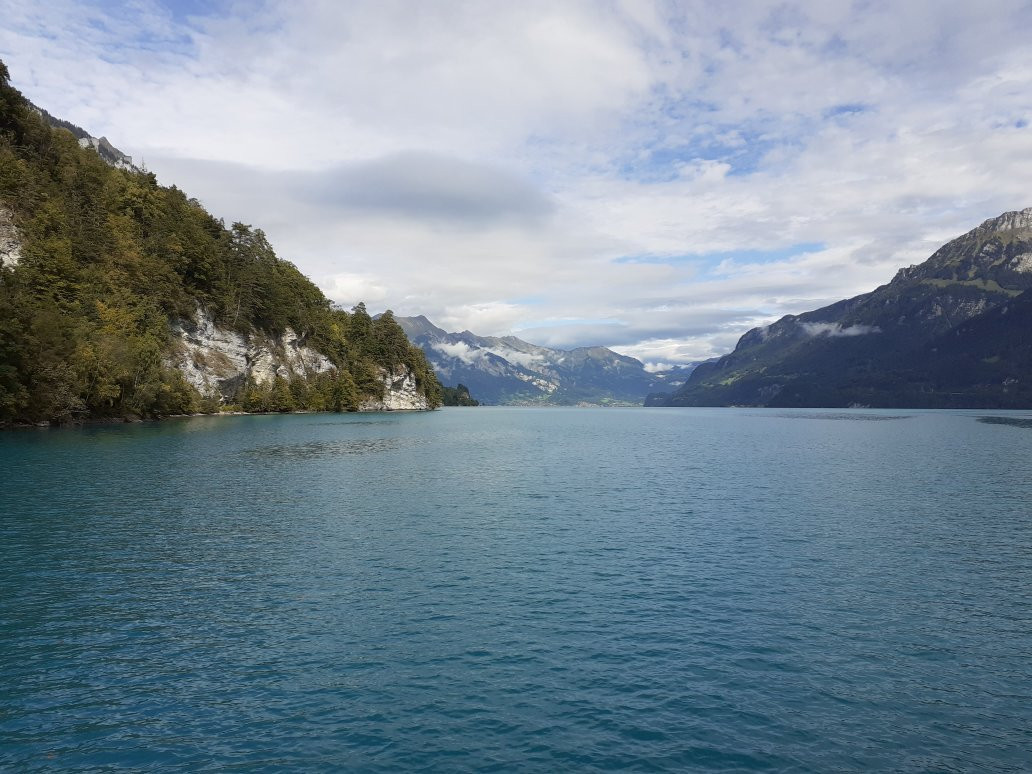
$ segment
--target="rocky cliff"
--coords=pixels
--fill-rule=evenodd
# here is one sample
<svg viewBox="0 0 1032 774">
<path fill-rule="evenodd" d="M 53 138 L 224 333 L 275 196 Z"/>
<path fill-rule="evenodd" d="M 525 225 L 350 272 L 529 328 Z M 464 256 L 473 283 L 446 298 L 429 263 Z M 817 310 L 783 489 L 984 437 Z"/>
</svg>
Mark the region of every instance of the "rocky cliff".
<svg viewBox="0 0 1032 774">
<path fill-rule="evenodd" d="M 0 268 L 8 267 L 12 268 L 17 266 L 21 257 L 21 240 L 14 223 L 14 213 L 0 202 Z"/>
<path fill-rule="evenodd" d="M 182 372 L 188 382 L 203 395 L 218 397 L 221 401 L 230 400 L 249 379 L 260 386 L 279 376 L 288 380 L 298 377 L 307 377 L 332 370 L 333 366 L 327 358 L 310 347 L 290 328 L 278 336 L 256 331 L 246 334 L 218 327 L 205 310 L 199 305 L 194 319 L 180 320 L 172 325 L 173 342 L 166 363 Z"/>
<path fill-rule="evenodd" d="M 224 403 L 231 402 L 247 382 L 263 387 L 279 377 L 289 382 L 295 379 L 310 379 L 317 374 L 330 374 L 336 371 L 334 364 L 289 327 L 280 336 L 257 331 L 246 334 L 217 326 L 203 307 L 198 306 L 195 317 L 178 321 L 171 326 L 173 343 L 166 358 L 166 365 L 180 370 L 188 383 L 202 395 Z M 376 378 L 378 385 L 375 394 L 362 399 L 357 406 L 359 411 L 427 410 L 431 407 L 411 368 L 403 364 L 388 368 L 378 367 Z"/>
<path fill-rule="evenodd" d="M 426 410 L 430 408 L 425 392 L 421 390 L 415 374 L 412 369 L 405 365 L 399 365 L 389 369 L 379 368 L 379 380 L 382 384 L 382 396 L 367 398 L 359 404 L 359 411 Z"/>
</svg>

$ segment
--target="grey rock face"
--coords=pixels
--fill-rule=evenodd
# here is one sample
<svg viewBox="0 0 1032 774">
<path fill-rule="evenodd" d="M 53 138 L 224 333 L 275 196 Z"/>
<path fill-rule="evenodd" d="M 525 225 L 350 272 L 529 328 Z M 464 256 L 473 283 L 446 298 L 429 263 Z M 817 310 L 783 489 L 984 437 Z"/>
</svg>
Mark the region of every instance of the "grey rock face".
<svg viewBox="0 0 1032 774">
<path fill-rule="evenodd" d="M 19 235 L 13 221 L 13 214 L 10 209 L 0 204 L 0 267 L 15 267 L 19 264 L 21 256 L 21 243 Z"/>
<path fill-rule="evenodd" d="M 412 371 L 407 366 L 401 365 L 391 370 L 382 369 L 380 374 L 383 385 L 383 396 L 378 399 L 368 399 L 360 404 L 359 410 L 364 411 L 425 410 L 429 409 L 426 397 L 419 389 Z"/>
<path fill-rule="evenodd" d="M 1032 208 L 1026 208 L 1019 211 L 1008 212 L 984 222 L 977 228 L 980 232 L 993 233 L 1009 231 L 1028 230 L 1032 229 Z"/>
<path fill-rule="evenodd" d="M 333 364 L 323 355 L 307 345 L 297 333 L 289 328 L 280 336 L 274 337 L 255 332 L 249 335 L 218 327 L 204 309 L 198 306 L 194 320 L 182 320 L 173 325 L 174 348 L 165 364 L 180 370 L 188 382 L 203 395 L 217 398 L 222 404 L 231 399 L 248 378 L 260 385 L 269 383 L 277 376 L 287 379 L 326 372 L 334 369 Z M 415 375 L 407 366 L 401 365 L 391 370 L 381 369 L 382 394 L 364 401 L 358 406 L 361 411 L 425 410 L 430 408 L 425 395 L 416 383 Z"/>
<path fill-rule="evenodd" d="M 266 384 L 278 375 L 288 379 L 295 375 L 305 375 L 330 371 L 334 367 L 325 356 L 306 346 L 295 332 L 289 329 L 277 338 L 256 333 L 247 335 L 218 327 L 202 307 L 198 306 L 195 320 L 182 320 L 173 325 L 172 332 L 176 340 L 167 364 L 180 370 L 191 385 L 204 395 L 217 397 L 223 402 L 231 398 L 239 387 L 250 377 L 256 384 Z"/>
</svg>

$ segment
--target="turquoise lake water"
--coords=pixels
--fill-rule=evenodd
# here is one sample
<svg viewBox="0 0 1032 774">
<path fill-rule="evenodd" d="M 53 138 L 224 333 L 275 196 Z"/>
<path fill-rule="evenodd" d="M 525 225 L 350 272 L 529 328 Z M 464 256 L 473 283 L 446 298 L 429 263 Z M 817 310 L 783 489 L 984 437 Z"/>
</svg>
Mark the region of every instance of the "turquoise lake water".
<svg viewBox="0 0 1032 774">
<path fill-rule="evenodd" d="M 479 408 L 408 414 L 241 416 L 68 430 L 17 431 L 0 435 L 0 769 L 13 771 L 177 768 L 181 770 L 430 771 L 1028 771 L 1032 763 L 1032 413 L 983 412 Z"/>
</svg>

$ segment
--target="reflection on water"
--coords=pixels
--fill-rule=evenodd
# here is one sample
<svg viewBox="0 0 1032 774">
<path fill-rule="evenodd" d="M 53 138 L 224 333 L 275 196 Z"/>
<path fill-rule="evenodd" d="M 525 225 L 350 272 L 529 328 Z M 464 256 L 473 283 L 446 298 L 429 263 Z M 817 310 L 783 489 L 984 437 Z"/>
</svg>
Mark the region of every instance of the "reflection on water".
<svg viewBox="0 0 1032 774">
<path fill-rule="evenodd" d="M 806 419 L 835 420 L 858 421 L 885 421 L 907 419 L 912 417 L 909 415 L 896 415 L 861 413 L 840 413 L 823 412 L 819 413 L 781 413 L 773 415 L 779 418 Z"/>
<path fill-rule="evenodd" d="M 1014 417 L 988 416 L 978 417 L 979 422 L 987 424 L 1006 425 L 1008 426 L 1032 429 L 1032 418 Z"/>
<path fill-rule="evenodd" d="M 373 439 L 340 440 L 332 441 L 317 441 L 295 444 L 279 444 L 259 447 L 245 451 L 246 455 L 263 458 L 290 459 L 299 459 L 306 460 L 345 455 L 365 455 L 398 449 L 401 445 L 398 439 L 377 438 Z"/>
<path fill-rule="evenodd" d="M 320 426 L 324 427 L 328 426 L 337 427 L 346 426 L 383 425 L 389 425 L 396 424 L 396 420 L 392 419 L 378 419 L 370 420 L 366 419 L 360 420 L 347 420 L 343 419 L 335 421 L 320 421 L 307 423 L 307 426 Z"/>
</svg>

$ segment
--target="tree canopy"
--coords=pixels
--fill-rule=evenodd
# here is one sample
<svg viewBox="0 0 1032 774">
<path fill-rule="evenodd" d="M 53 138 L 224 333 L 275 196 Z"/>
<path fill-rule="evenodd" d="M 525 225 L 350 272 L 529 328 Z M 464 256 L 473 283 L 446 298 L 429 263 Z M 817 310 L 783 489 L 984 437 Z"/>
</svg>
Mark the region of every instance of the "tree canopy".
<svg viewBox="0 0 1032 774">
<path fill-rule="evenodd" d="M 404 363 L 413 370 L 431 405 L 440 405 L 440 388 L 421 351 L 410 345 L 390 312 L 372 320 L 361 303 L 350 312 L 337 308 L 292 263 L 278 258 L 262 230 L 239 222 L 227 227 L 175 186 L 160 186 L 152 173 L 134 173 L 108 166 L 94 151 L 82 149 L 70 131 L 53 127 L 10 85 L 7 67 L 0 61 L 0 223 L 11 219 L 22 242 L 19 265 L 0 268 L 0 422 L 74 421 L 85 417 L 166 415 L 214 408 L 177 371 L 164 365 L 171 342 L 170 321 L 192 317 L 199 303 L 218 325 L 246 334 L 256 330 L 277 336 L 290 327 L 330 360 L 337 370 L 283 384 L 245 385 L 237 399 L 252 410 L 351 409 L 380 386 L 377 371 Z"/>
</svg>

